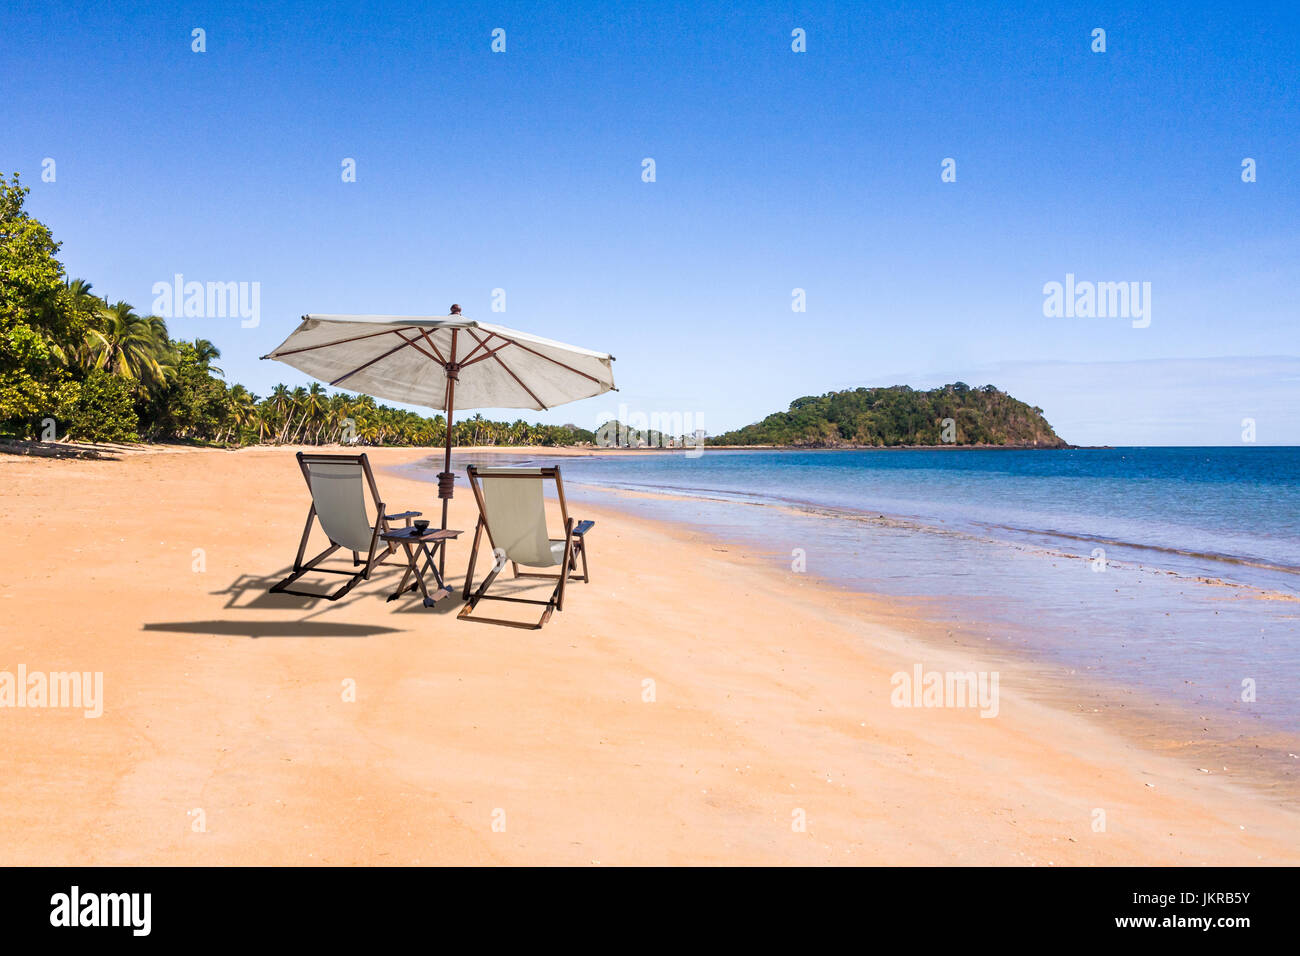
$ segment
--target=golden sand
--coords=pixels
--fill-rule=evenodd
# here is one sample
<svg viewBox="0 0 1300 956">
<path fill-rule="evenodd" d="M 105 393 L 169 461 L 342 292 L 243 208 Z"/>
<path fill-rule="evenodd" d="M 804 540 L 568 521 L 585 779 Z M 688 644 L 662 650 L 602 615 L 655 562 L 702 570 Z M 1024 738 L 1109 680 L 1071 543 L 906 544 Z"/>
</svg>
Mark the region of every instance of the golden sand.
<svg viewBox="0 0 1300 956">
<path fill-rule="evenodd" d="M 102 462 L 0 457 L 0 671 L 103 672 L 103 716 L 68 708 L 0 708 L 0 864 L 1121 864 L 1300 863 L 1300 816 L 1293 809 L 1043 700 L 1033 669 L 933 640 L 933 627 L 885 601 L 830 589 L 679 528 L 587 506 L 571 488 L 571 513 L 598 521 L 590 536 L 592 583 L 571 585 L 565 608 L 540 632 L 458 622 L 459 595 L 428 611 L 414 598 L 385 602 L 403 568 L 395 561 L 336 603 L 265 593 L 293 559 L 309 499 L 289 449 L 238 452 L 130 453 Z M 891 675 L 919 664 L 930 670 L 1001 670 L 999 714 L 891 706 Z M 376 469 L 388 510 L 420 509 L 437 521 L 434 486 Z M 462 480 L 451 524 L 468 532 L 449 552 L 449 579 L 462 582 L 475 510 Z M 430 453 L 395 449 L 369 452 L 377 467 L 409 463 Z"/>
</svg>

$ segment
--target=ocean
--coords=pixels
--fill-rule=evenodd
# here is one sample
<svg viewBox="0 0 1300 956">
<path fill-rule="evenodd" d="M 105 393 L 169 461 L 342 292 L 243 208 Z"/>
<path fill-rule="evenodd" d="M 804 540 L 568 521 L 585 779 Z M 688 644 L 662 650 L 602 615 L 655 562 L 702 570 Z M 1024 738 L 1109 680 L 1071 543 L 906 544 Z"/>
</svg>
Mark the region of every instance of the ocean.
<svg viewBox="0 0 1300 956">
<path fill-rule="evenodd" d="M 1134 692 L 1137 700 L 1229 715 L 1261 731 L 1300 733 L 1300 447 L 1143 447 L 1053 450 L 707 450 L 695 459 L 678 452 L 561 458 L 566 489 L 650 517 L 692 524 L 722 539 L 740 542 L 772 564 L 855 589 L 908 600 L 933 619 L 962 625 L 965 636 L 977 635 Z M 541 463 L 544 454 L 517 460 Z"/>
</svg>

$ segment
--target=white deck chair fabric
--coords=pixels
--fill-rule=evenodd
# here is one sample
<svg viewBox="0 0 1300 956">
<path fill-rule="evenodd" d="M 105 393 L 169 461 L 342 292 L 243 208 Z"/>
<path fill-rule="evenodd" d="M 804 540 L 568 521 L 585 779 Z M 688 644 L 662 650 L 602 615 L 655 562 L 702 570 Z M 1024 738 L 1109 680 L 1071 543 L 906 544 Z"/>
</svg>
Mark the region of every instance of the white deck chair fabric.
<svg viewBox="0 0 1300 956">
<path fill-rule="evenodd" d="M 532 629 L 543 627 L 555 612 L 565 609 L 566 584 L 571 580 L 588 583 L 587 535 L 595 521 L 577 521 L 569 515 L 559 465 L 536 468 L 484 468 L 469 464 L 467 471 L 480 512 L 462 592 L 465 603 L 457 616 L 459 620 Z M 509 562 L 515 563 L 514 578 L 545 578 L 555 583 L 547 599 L 526 598 L 515 594 L 507 596 L 487 593 Z M 544 607 L 537 622 L 478 616 L 475 611 L 484 601 L 503 601 Z M 560 541 L 547 535 L 545 488 L 553 480 L 558 507 L 565 535 Z M 474 574 L 484 534 L 495 553 L 492 566 L 475 591 Z M 523 570 L 522 567 L 553 570 Z"/>
<path fill-rule="evenodd" d="M 529 567 L 552 567 L 564 561 L 564 541 L 552 541 L 547 534 L 542 469 L 516 468 L 480 468 L 477 473 L 481 482 L 487 519 L 495 547 L 504 551 L 507 559 Z M 524 480 L 518 477 L 499 477 L 505 475 L 520 475 L 535 476 L 536 480 Z"/>
<path fill-rule="evenodd" d="M 384 541 L 382 536 L 392 530 L 392 521 L 405 519 L 407 528 L 420 513 L 413 511 L 389 514 L 376 486 L 368 458 L 365 454 L 353 455 L 298 452 L 295 456 L 312 500 L 291 572 L 268 591 L 336 601 L 348 593 L 398 550 L 394 541 Z M 342 575 L 348 580 L 332 592 L 296 589 L 291 586 L 307 573 Z M 322 562 L 341 549 L 352 551 L 351 569 L 323 567 Z M 308 559 L 307 548 L 315 526 L 330 539 L 329 546 Z M 365 504 L 368 491 L 370 504 Z"/>
<path fill-rule="evenodd" d="M 317 463 L 310 464 L 310 488 L 318 519 L 322 528 L 331 541 L 353 551 L 366 552 L 370 551 L 373 529 L 365 510 L 362 466 L 358 463 Z"/>
</svg>

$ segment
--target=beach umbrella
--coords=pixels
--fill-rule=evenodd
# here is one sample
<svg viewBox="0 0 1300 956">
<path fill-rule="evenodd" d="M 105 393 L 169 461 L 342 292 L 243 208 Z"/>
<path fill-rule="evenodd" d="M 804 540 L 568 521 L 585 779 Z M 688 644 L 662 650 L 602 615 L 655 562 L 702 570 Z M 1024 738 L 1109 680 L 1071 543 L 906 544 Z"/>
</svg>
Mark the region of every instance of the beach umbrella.
<svg viewBox="0 0 1300 956">
<path fill-rule="evenodd" d="M 613 356 L 464 317 L 456 304 L 447 316 L 307 315 L 285 341 L 262 359 L 278 360 L 330 385 L 402 403 L 423 406 L 446 413 L 444 469 L 438 476 L 438 494 L 442 501 L 442 529 L 447 527 L 448 503 L 455 489 L 451 466 L 453 411 L 480 408 L 520 408 L 543 410 L 615 389 L 612 371 Z"/>
</svg>

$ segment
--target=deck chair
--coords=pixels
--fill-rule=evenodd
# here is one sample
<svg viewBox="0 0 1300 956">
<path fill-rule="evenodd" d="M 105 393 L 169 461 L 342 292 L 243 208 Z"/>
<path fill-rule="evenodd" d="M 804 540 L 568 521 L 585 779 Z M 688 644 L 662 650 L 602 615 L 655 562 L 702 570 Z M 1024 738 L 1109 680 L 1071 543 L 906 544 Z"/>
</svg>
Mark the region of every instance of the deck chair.
<svg viewBox="0 0 1300 956">
<path fill-rule="evenodd" d="M 569 517 L 559 468 L 488 468 L 468 466 L 469 480 L 479 511 L 463 595 L 466 602 L 458 615 L 460 619 L 535 629 L 547 623 L 553 611 L 563 609 L 566 582 L 571 578 L 589 582 L 585 536 L 595 522 L 576 522 Z M 508 560 L 516 577 L 557 578 L 553 592 L 546 601 L 493 595 L 487 593 Z M 475 609 L 482 599 L 540 605 L 545 608 L 537 624 L 472 616 Z M 563 538 L 550 538 L 547 531 L 544 498 L 544 482 L 554 480 L 564 526 Z M 493 567 L 477 590 L 471 593 L 476 560 L 484 532 L 495 559 Z M 560 568 L 556 573 L 519 571 L 520 564 L 532 568 Z M 579 559 L 582 571 L 577 573 Z"/>
<path fill-rule="evenodd" d="M 268 590 L 272 592 L 339 600 L 397 550 L 393 543 L 381 542 L 380 535 L 391 530 L 390 522 L 405 519 L 407 527 L 420 512 L 412 511 L 386 515 L 366 454 L 320 454 L 299 452 L 296 456 L 311 495 L 312 502 L 291 574 Z M 345 575 L 350 579 L 332 593 L 293 590 L 289 586 L 309 571 Z M 324 551 L 304 563 L 305 552 L 314 519 L 331 543 Z M 351 551 L 353 570 L 318 567 L 319 563 L 341 547 Z M 364 492 L 368 486 L 376 518 L 373 524 L 367 514 Z"/>
</svg>

